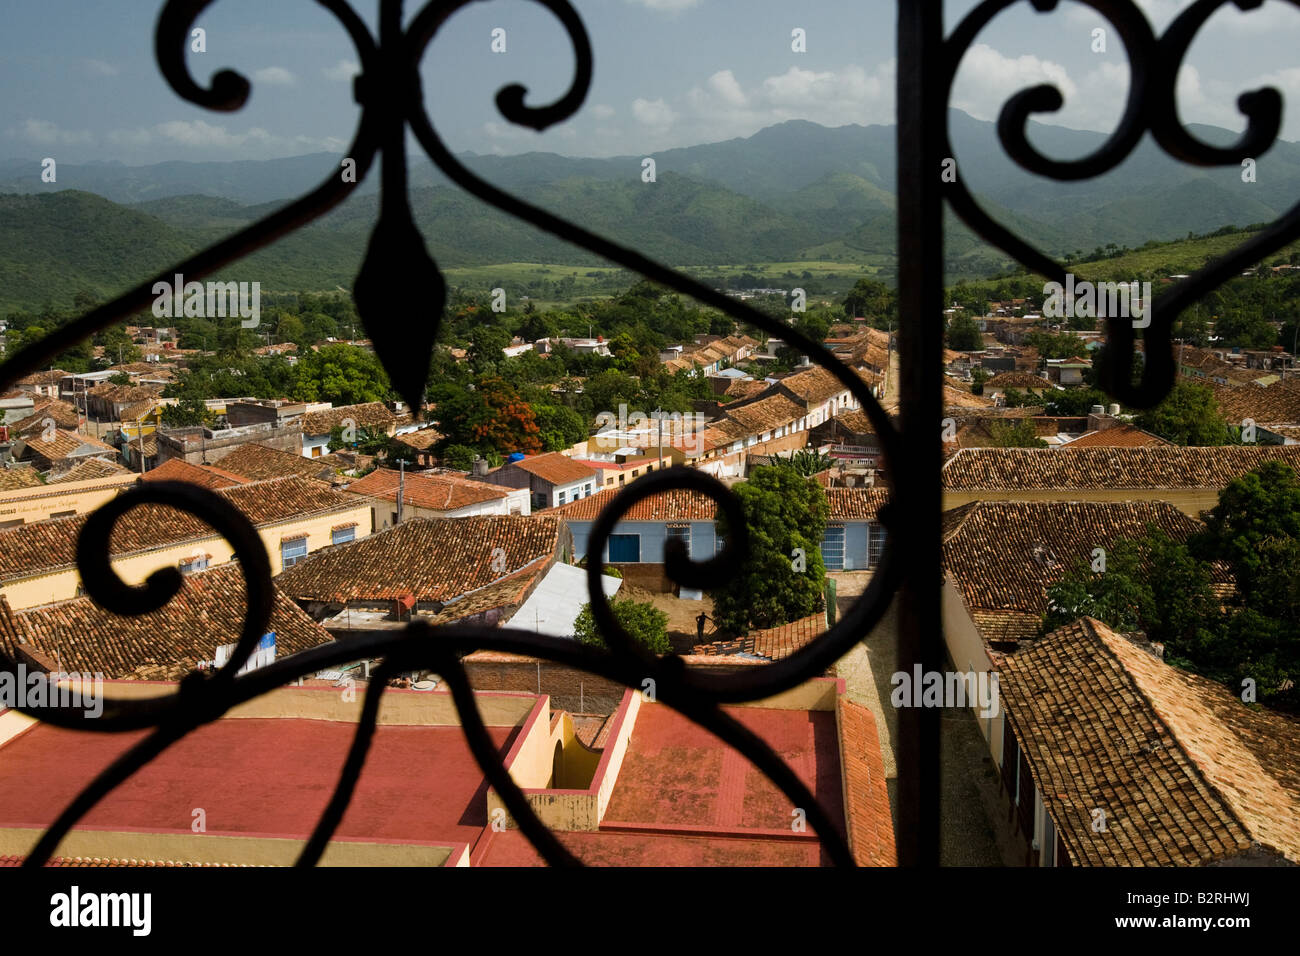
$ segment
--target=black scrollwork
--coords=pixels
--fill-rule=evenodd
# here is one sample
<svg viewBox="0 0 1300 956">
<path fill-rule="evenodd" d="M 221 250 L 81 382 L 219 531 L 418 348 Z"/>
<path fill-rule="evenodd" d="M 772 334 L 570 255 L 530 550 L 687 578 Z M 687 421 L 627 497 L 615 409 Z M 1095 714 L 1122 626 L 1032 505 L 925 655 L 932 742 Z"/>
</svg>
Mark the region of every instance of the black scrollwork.
<svg viewBox="0 0 1300 956">
<path fill-rule="evenodd" d="M 1258 157 L 1274 143 L 1280 128 L 1282 95 L 1269 87 L 1242 94 L 1237 104 L 1249 122 L 1245 133 L 1234 145 L 1216 148 L 1193 137 L 1178 119 L 1176 81 L 1185 55 L 1198 30 L 1217 9 L 1233 1 L 1242 11 L 1260 7 L 1260 0 L 1199 0 L 1181 13 L 1158 41 L 1143 13 L 1132 0 L 1082 0 L 1117 27 L 1130 65 L 1130 85 L 1124 112 L 1114 132 L 1095 153 L 1075 161 L 1059 161 L 1043 156 L 1027 141 L 1026 130 L 1030 114 L 1059 111 L 1064 101 L 1056 86 L 1039 85 L 1018 92 L 1003 106 L 998 123 L 999 139 L 1010 157 L 1029 172 L 1062 181 L 1092 178 L 1113 169 L 1129 156 L 1148 128 L 1161 148 L 1180 161 L 1203 166 L 1240 164 L 1243 159 Z M 1149 409 L 1171 392 L 1175 376 L 1171 342 L 1173 323 L 1188 306 L 1250 265 L 1300 237 L 1300 205 L 1298 201 L 1270 226 L 1229 253 L 1214 260 L 1146 305 L 1150 322 L 1144 333 L 1145 361 L 1140 383 L 1130 379 L 1135 336 L 1131 321 L 1112 318 L 1107 323 L 1107 348 L 1097 370 L 1105 391 L 1126 404 Z M 1031 270 L 1057 282 L 1064 282 L 1065 268 L 986 215 L 960 180 L 942 185 L 954 210 L 972 229 Z M 964 18 L 945 43 L 945 99 L 949 99 L 960 60 L 987 23 L 1018 0 L 984 0 Z M 1054 12 L 1056 0 L 1030 0 L 1039 13 Z M 945 137 L 948 155 L 953 155 L 945 118 Z"/>
<path fill-rule="evenodd" d="M 241 703 L 300 677 L 363 657 L 380 657 L 337 788 L 299 856 L 299 866 L 318 862 L 349 803 L 369 749 L 386 675 L 421 666 L 436 670 L 448 684 L 474 757 L 523 832 L 551 865 L 579 863 L 539 819 L 503 765 L 481 719 L 460 657 L 477 649 L 500 649 L 566 663 L 638 689 L 647 677 L 656 681 L 655 700 L 676 709 L 745 755 L 801 809 L 834 863 L 854 864 L 843 835 L 799 778 L 763 741 L 720 708 L 721 703 L 754 700 L 790 688 L 823 671 L 880 619 L 898 583 L 891 543 L 868 590 L 826 635 L 787 660 L 726 680 L 689 671 L 678 658 L 655 659 L 639 651 L 616 624 L 599 585 L 600 559 L 594 556 L 589 571 L 593 612 L 610 645 L 608 652 L 519 630 L 413 623 L 403 631 L 318 647 L 236 677 L 268 621 L 274 593 L 269 562 L 253 525 L 221 497 L 188 484 L 161 482 L 127 492 L 90 516 L 78 544 L 78 568 L 90 597 L 119 614 L 143 614 L 163 607 L 184 584 L 175 570 L 157 572 L 141 587 L 126 586 L 111 568 L 110 541 L 114 523 L 131 508 L 151 503 L 174 506 L 208 522 L 233 544 L 244 570 L 249 604 L 241 637 L 231 661 L 214 675 L 190 674 L 175 694 L 163 698 L 107 701 L 100 720 L 54 707 L 25 712 L 61 726 L 109 732 L 152 727 L 154 731 L 113 762 L 65 809 L 28 856 L 26 866 L 43 866 L 72 827 L 105 795 L 185 734 Z M 400 0 L 380 0 L 380 38 L 377 44 L 353 10 L 340 0 L 316 0 L 341 21 L 357 49 L 363 69 L 354 86 L 362 117 L 347 155 L 355 161 L 358 182 L 367 175 L 377 153 L 383 153 L 382 210 L 354 291 L 362 317 L 396 388 L 411 401 L 421 395 L 440 312 L 431 315 L 418 349 L 411 349 L 411 326 L 401 329 L 402 348 L 393 347 L 390 289 L 421 275 L 439 304 L 446 287 L 411 220 L 405 189 L 404 127 L 408 124 L 433 161 L 468 192 L 527 221 L 782 338 L 832 372 L 859 401 L 879 434 L 888 459 L 897 453 L 899 438 L 892 422 L 860 378 L 807 336 L 689 278 L 494 188 L 465 169 L 446 149 L 426 116 L 417 70 L 424 51 L 442 24 L 469 0 L 426 4 L 403 32 Z M 0 366 L 0 382 L 11 382 L 77 341 L 149 304 L 153 285 L 177 272 L 199 277 L 266 245 L 330 210 L 353 188 L 335 174 L 309 194 L 27 347 Z M 619 515 L 645 496 L 683 487 L 714 497 L 737 530 L 721 556 L 696 565 L 675 551 L 667 559 L 671 577 L 714 587 L 748 549 L 739 504 L 720 482 L 691 469 L 673 468 L 643 479 L 618 496 L 593 529 L 593 553 L 599 554 Z M 180 97 L 211 110 L 237 110 L 252 89 L 247 79 L 229 69 L 217 72 L 206 88 L 195 81 L 185 65 L 184 46 L 196 19 L 213 0 L 169 0 L 159 17 L 155 45 L 160 71 Z M 526 106 L 526 89 L 514 83 L 499 90 L 496 103 L 507 120 L 541 130 L 574 114 L 585 98 L 593 71 L 591 45 L 578 14 L 566 0 L 537 0 L 555 15 L 571 38 L 576 65 L 571 87 L 555 104 Z M 881 521 L 898 531 L 887 509 Z M 0 668 L 13 669 L 15 663 L 0 657 Z"/>
</svg>

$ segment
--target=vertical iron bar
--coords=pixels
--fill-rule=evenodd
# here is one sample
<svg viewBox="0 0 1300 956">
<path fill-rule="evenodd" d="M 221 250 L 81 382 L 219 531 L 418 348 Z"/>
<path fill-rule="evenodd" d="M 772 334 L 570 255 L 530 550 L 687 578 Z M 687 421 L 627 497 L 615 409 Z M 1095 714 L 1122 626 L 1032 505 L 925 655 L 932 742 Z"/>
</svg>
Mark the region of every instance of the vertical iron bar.
<svg viewBox="0 0 1300 956">
<path fill-rule="evenodd" d="M 897 98 L 899 267 L 898 272 L 900 407 L 903 454 L 894 488 L 909 526 L 902 545 L 903 585 L 898 596 L 899 669 L 910 673 L 917 662 L 925 672 L 941 670 L 941 489 L 940 485 L 942 393 L 940 379 L 943 340 L 942 317 L 943 255 L 941 173 L 942 132 L 944 125 L 941 0 L 899 0 Z M 939 708 L 905 707 L 899 709 L 898 858 L 903 866 L 935 866 L 938 862 L 939 826 Z"/>
</svg>

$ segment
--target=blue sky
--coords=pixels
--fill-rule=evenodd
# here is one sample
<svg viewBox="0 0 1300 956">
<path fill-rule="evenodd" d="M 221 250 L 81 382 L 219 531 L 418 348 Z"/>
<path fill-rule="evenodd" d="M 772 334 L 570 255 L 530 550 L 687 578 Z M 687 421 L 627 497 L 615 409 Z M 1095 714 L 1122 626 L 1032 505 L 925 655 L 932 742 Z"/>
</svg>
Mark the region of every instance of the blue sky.
<svg viewBox="0 0 1300 956">
<path fill-rule="evenodd" d="M 509 154 L 541 149 L 572 155 L 648 154 L 660 149 L 743 136 L 786 119 L 808 119 L 827 125 L 891 123 L 894 110 L 894 2 L 873 0 L 574 0 L 596 48 L 594 84 L 579 115 L 545 135 L 511 126 L 496 112 L 492 96 L 504 83 L 521 82 L 533 91 L 530 103 L 549 101 L 567 86 L 571 65 L 567 36 L 541 5 L 525 0 L 493 0 L 469 5 L 453 17 L 426 52 L 422 72 L 430 115 L 452 149 Z M 253 81 L 252 98 L 239 113 L 213 113 L 184 103 L 163 81 L 153 60 L 152 33 L 161 0 L 5 0 L 5 27 L 0 37 L 0 158 L 52 157 L 70 163 L 103 160 L 140 164 L 165 160 L 258 159 L 344 149 L 357 119 L 349 88 L 356 56 L 342 27 L 312 0 L 217 0 L 197 21 L 207 32 L 207 53 L 189 55 L 201 83 L 219 68 L 235 68 Z M 1092 29 L 1107 24 L 1089 6 L 1065 1 L 1054 14 L 1037 15 L 1026 1 L 998 17 L 964 58 L 951 105 L 992 120 L 1007 97 L 1028 84 L 1056 81 L 1066 94 L 1066 108 L 1044 121 L 1075 128 L 1108 131 L 1117 117 L 1126 91 L 1127 61 L 1117 35 L 1110 29 L 1104 54 L 1092 51 Z M 1270 0 L 1259 11 L 1220 10 L 1195 44 L 1179 82 L 1182 120 L 1242 128 L 1234 103 L 1240 92 L 1265 84 L 1278 86 L 1294 107 L 1284 116 L 1283 139 L 1300 140 L 1300 9 Z M 1158 32 L 1191 0 L 1140 0 Z M 950 1 L 944 4 L 949 30 L 975 3 Z M 791 30 L 806 30 L 807 53 L 791 51 Z M 506 30 L 506 53 L 491 52 L 491 30 Z M 373 29 L 376 0 L 353 0 Z"/>
</svg>

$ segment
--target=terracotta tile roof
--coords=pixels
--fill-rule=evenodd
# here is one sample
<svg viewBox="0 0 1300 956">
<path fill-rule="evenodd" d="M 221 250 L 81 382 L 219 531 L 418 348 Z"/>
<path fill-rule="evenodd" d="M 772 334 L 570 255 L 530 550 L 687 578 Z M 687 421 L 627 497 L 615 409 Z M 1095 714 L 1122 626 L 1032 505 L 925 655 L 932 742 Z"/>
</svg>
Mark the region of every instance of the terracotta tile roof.
<svg viewBox="0 0 1300 956">
<path fill-rule="evenodd" d="M 356 508 L 356 501 L 319 483 L 297 478 L 282 478 L 221 489 L 217 492 L 237 507 L 257 526 L 267 526 L 311 515 L 331 513 Z M 79 515 L 48 520 L 0 530 L 0 581 L 24 577 L 75 565 L 76 539 L 87 516 Z M 187 541 L 210 538 L 216 533 L 205 523 L 175 509 L 158 505 L 144 505 L 128 511 L 116 524 L 110 552 L 115 556 L 147 551 Z"/>
<path fill-rule="evenodd" d="M 45 428 L 47 419 L 53 419 L 56 428 L 74 431 L 82 421 L 78 409 L 71 403 L 53 399 L 39 399 L 33 404 L 33 413 L 10 424 L 11 435 L 19 435 L 31 432 L 39 432 Z"/>
<path fill-rule="evenodd" d="M 1265 386 L 1250 384 L 1231 386 L 1208 383 L 1220 412 L 1229 423 L 1238 424 L 1248 418 L 1259 424 L 1300 424 L 1300 380 L 1290 378 Z"/>
<path fill-rule="evenodd" d="M 958 428 L 952 441 L 944 443 L 946 451 L 955 452 L 963 448 L 975 448 L 998 447 L 995 432 L 1012 424 L 1009 420 L 1019 418 L 1031 418 L 1027 415 L 1001 415 L 993 417 L 981 417 Z M 1053 420 L 1046 421 L 1031 421 L 1036 437 L 1047 438 L 1058 434 L 1058 428 Z"/>
<path fill-rule="evenodd" d="M 943 402 L 945 409 L 952 408 L 991 408 L 995 405 L 992 399 L 981 395 L 977 396 L 972 394 L 968 389 L 959 388 L 945 382 L 943 389 Z"/>
<path fill-rule="evenodd" d="M 443 440 L 444 436 L 434 428 L 426 428 L 396 436 L 396 441 L 416 451 L 425 452 L 429 451 L 434 445 Z"/>
<path fill-rule="evenodd" d="M 97 458 L 92 458 L 77 462 L 70 470 L 58 476 L 49 478 L 48 484 L 53 484 L 91 480 L 101 478 L 133 474 L 131 471 L 118 463 Z"/>
<path fill-rule="evenodd" d="M 152 399 L 123 406 L 117 418 L 122 422 L 138 422 L 148 417 L 157 405 L 157 401 Z"/>
<path fill-rule="evenodd" d="M 858 866 L 897 866 L 897 860 L 894 830 L 883 759 L 875 720 L 869 709 L 842 696 L 836 702 L 842 758 L 842 770 L 846 798 L 845 813 L 850 847 Z"/>
<path fill-rule="evenodd" d="M 158 453 L 158 435 L 156 431 L 143 436 L 131 439 L 123 446 L 136 455 L 143 453 L 145 458 L 156 458 Z"/>
<path fill-rule="evenodd" d="M 161 377 L 170 373 L 175 369 L 174 363 L 156 362 L 137 362 L 111 366 L 111 371 L 121 372 L 131 375 L 155 375 Z"/>
<path fill-rule="evenodd" d="M 1115 540 L 1142 537 L 1151 523 L 1181 541 L 1202 525 L 1166 502 L 1133 501 L 1121 502 L 973 502 L 944 513 L 943 565 L 962 593 L 966 606 L 970 609 L 1012 611 L 1040 616 L 1047 610 L 1046 587 L 1060 579 L 1077 558 L 1090 558 L 1094 547 L 1111 548 Z"/>
<path fill-rule="evenodd" d="M 780 380 L 778 384 L 811 406 L 820 404 L 847 390 L 837 377 L 827 369 L 818 366 L 809 369 L 796 372 Z"/>
<path fill-rule="evenodd" d="M 594 479 L 597 474 L 594 470 L 578 463 L 558 452 L 553 452 L 528 457 L 514 463 L 514 466 L 557 486 L 587 479 Z"/>
<path fill-rule="evenodd" d="M 862 435 L 875 434 L 874 426 L 865 412 L 859 409 L 846 409 L 837 413 L 833 419 L 850 432 Z"/>
<path fill-rule="evenodd" d="M 545 561 L 538 560 L 498 581 L 448 600 L 444 610 L 427 618 L 434 626 L 449 623 L 496 609 L 517 608 L 522 605 L 548 569 Z"/>
<path fill-rule="evenodd" d="M 747 430 L 746 434 L 760 434 L 794 422 L 806 415 L 807 411 L 804 406 L 781 394 L 775 394 L 738 407 L 730 405 L 723 407 L 722 412 L 729 419 Z"/>
<path fill-rule="evenodd" d="M 575 736 L 589 749 L 604 749 L 604 740 L 608 735 L 608 726 L 611 722 L 612 715 L 572 714 Z"/>
<path fill-rule="evenodd" d="M 371 427 L 386 428 L 395 424 L 397 420 L 391 411 L 380 401 L 353 405 L 335 407 L 326 411 L 306 413 L 302 419 L 302 428 L 305 435 L 315 436 L 329 434 L 335 427 L 342 427 L 345 419 L 351 419 L 358 428 Z"/>
<path fill-rule="evenodd" d="M 716 656 L 743 654 L 757 656 L 769 661 L 778 661 L 788 657 L 812 642 L 826 630 L 825 611 L 772 628 L 756 630 L 736 639 L 717 641 L 695 645 L 692 650 L 693 655 Z"/>
<path fill-rule="evenodd" d="M 752 397 L 764 391 L 768 386 L 766 382 L 759 380 L 748 380 L 737 379 L 730 381 L 723 394 L 732 399 L 742 399 Z"/>
<path fill-rule="evenodd" d="M 634 505 L 620 520 L 625 521 L 713 521 L 719 508 L 713 499 L 701 493 L 682 489 L 676 489 L 652 496 Z M 594 521 L 600 513 L 617 495 L 621 489 L 611 488 L 552 509 L 549 513 L 571 521 Z"/>
<path fill-rule="evenodd" d="M 1008 388 L 1017 389 L 1032 388 L 1055 389 L 1055 384 L 1039 376 L 1025 372 L 1015 371 L 1017 372 L 1003 372 L 986 381 L 985 388 L 1003 389 Z"/>
<path fill-rule="evenodd" d="M 886 488 L 827 488 L 826 492 L 829 508 L 829 516 L 831 520 L 856 520 L 877 521 L 880 508 L 890 500 L 890 491 Z"/>
<path fill-rule="evenodd" d="M 214 490 L 246 483 L 248 480 L 240 476 L 224 474 L 209 466 L 192 465 L 179 458 L 172 458 L 165 461 L 156 467 L 146 472 L 143 480 L 169 480 L 189 482 Z"/>
<path fill-rule="evenodd" d="M 560 548 L 560 521 L 550 516 L 474 516 L 454 519 L 413 519 L 354 543 L 311 556 L 285 571 L 277 579 L 277 585 L 294 599 L 341 604 L 356 601 L 389 601 L 412 594 L 418 602 L 447 601 L 495 583 L 535 563 L 545 565 Z"/>
<path fill-rule="evenodd" d="M 450 511 L 476 504 L 504 499 L 509 495 L 511 489 L 445 473 L 431 474 L 407 472 L 404 479 L 403 497 L 406 504 L 435 511 Z M 346 488 L 347 493 L 383 499 L 396 502 L 401 477 L 398 471 L 380 467 L 361 479 L 351 482 Z"/>
<path fill-rule="evenodd" d="M 119 385 L 106 382 L 89 388 L 86 393 L 91 396 L 115 404 L 123 403 L 130 404 L 154 400 L 161 396 L 163 390 L 161 386 L 151 385 Z"/>
<path fill-rule="evenodd" d="M 176 680 L 192 671 L 200 661 L 213 659 L 217 645 L 236 643 L 242 630 L 246 591 L 242 571 L 237 565 L 229 564 L 186 575 L 183 587 L 167 605 L 158 611 L 134 617 L 117 616 L 85 597 L 15 612 L 14 618 L 22 640 L 61 664 L 65 671 L 101 673 L 108 679 Z M 329 634 L 282 594 L 277 591 L 268 629 L 276 633 L 277 659 L 333 640 Z"/>
<path fill-rule="evenodd" d="M 1222 488 L 1232 479 L 1270 460 L 1282 460 L 1300 471 L 1300 446 L 1220 447 L 1072 448 L 1068 445 L 1057 449 L 975 448 L 960 450 L 943 465 L 942 477 L 944 489 L 1017 490 L 1042 489 L 1128 489 L 1137 490 Z"/>
<path fill-rule="evenodd" d="M 1092 447 L 1143 447 L 1166 446 L 1173 444 L 1158 436 L 1132 425 L 1126 423 L 1121 425 L 1087 432 L 1067 444 L 1072 449 Z"/>
<path fill-rule="evenodd" d="M 71 373 L 61 369 L 54 369 L 30 374 L 18 380 L 15 384 L 19 386 L 28 385 L 56 385 L 66 376 Z"/>
<path fill-rule="evenodd" d="M 1036 784 L 1075 865 L 1132 866 L 1204 865 L 1248 853 L 1254 846 L 1278 851 L 1294 864 L 1300 857 L 1300 720 L 1244 705 L 1227 688 L 1165 664 L 1094 619 L 1086 618 L 1051 634 L 1001 664 L 1000 691 Z M 1105 811 L 1106 831 L 1093 833 L 1094 809 Z"/>
<path fill-rule="evenodd" d="M 317 460 L 256 442 L 251 442 L 239 446 L 216 461 L 222 471 L 255 480 L 294 476 L 315 480 L 328 480 L 335 470 L 328 465 L 323 465 Z"/>
<path fill-rule="evenodd" d="M 0 491 L 8 491 L 34 487 L 43 485 L 38 472 L 34 468 L 28 467 L 5 468 L 0 466 Z"/>
<path fill-rule="evenodd" d="M 87 456 L 94 456 L 105 454 L 113 457 L 117 457 L 117 450 L 110 446 L 91 437 L 56 428 L 52 437 L 47 442 L 40 431 L 21 439 L 26 449 L 22 452 L 23 458 L 32 460 L 39 468 L 46 469 L 73 454 L 81 453 Z"/>
</svg>

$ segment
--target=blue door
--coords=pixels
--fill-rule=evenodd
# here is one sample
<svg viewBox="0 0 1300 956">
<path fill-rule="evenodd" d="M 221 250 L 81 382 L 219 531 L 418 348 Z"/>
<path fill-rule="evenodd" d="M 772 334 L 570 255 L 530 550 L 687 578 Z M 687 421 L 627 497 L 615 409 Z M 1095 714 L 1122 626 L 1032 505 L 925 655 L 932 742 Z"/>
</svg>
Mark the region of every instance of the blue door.
<svg viewBox="0 0 1300 956">
<path fill-rule="evenodd" d="M 640 563 L 640 535 L 632 534 L 612 534 L 609 539 L 609 563 Z"/>
</svg>

